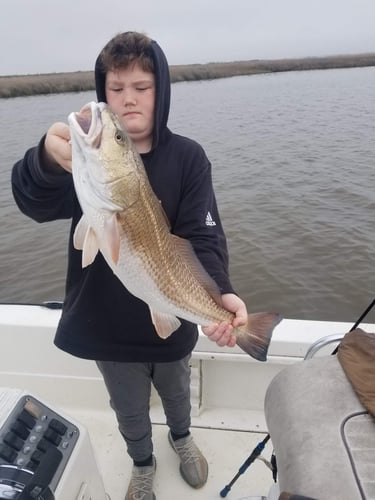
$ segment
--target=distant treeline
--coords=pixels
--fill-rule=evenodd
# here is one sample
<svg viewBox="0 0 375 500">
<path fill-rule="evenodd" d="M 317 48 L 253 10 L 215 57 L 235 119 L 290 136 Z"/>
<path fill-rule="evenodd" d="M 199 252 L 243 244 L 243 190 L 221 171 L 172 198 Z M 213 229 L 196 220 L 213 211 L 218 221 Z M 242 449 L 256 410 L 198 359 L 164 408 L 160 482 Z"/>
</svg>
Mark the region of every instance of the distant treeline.
<svg viewBox="0 0 375 500">
<path fill-rule="evenodd" d="M 200 64 L 178 65 L 170 65 L 171 83 L 186 81 L 208 80 L 243 75 L 250 75 L 262 73 L 294 71 L 375 66 L 375 52 L 366 54 L 347 55 L 270 60 L 255 60 Z M 76 92 L 94 90 L 94 73 L 90 71 L 81 71 L 77 72 L 8 76 L 0 76 L 0 98 L 8 98 L 41 94 Z"/>
</svg>

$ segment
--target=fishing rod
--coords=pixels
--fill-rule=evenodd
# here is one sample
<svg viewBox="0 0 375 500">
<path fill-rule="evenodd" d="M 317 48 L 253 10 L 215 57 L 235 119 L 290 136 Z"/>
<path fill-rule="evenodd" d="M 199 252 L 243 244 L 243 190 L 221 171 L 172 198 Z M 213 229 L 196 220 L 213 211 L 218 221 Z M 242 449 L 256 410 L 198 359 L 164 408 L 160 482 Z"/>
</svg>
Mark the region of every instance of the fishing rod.
<svg viewBox="0 0 375 500">
<path fill-rule="evenodd" d="M 361 315 L 349 331 L 350 332 L 354 331 L 359 325 L 367 315 L 374 306 L 375 304 L 375 299 L 372 300 L 372 301 L 366 309 Z M 338 350 L 339 346 L 339 344 L 338 344 L 335 349 L 332 353 L 332 355 L 336 354 Z"/>
<path fill-rule="evenodd" d="M 57 300 L 47 300 L 49 301 L 37 302 L 1 302 L 0 305 L 11 306 L 15 305 L 18 306 L 37 306 L 44 307 L 48 309 L 62 309 L 63 307 L 63 301 Z"/>
<path fill-rule="evenodd" d="M 237 480 L 247 469 L 255 460 L 259 456 L 263 450 L 270 437 L 269 433 L 254 449 L 250 455 L 242 465 L 237 473 L 228 485 L 227 485 L 221 490 L 220 495 L 222 498 L 226 497 L 232 486 Z"/>
<path fill-rule="evenodd" d="M 264 441 L 259 442 L 252 452 L 239 469 L 237 473 L 229 483 L 220 491 L 220 495 L 222 498 L 226 497 L 230 490 L 233 485 L 238 479 L 247 469 L 255 460 L 260 455 L 270 438 L 270 433 L 262 440 Z M 356 329 L 363 320 L 374 306 L 375 304 L 375 298 L 369 305 L 356 321 L 349 331 L 350 332 Z M 332 355 L 336 354 L 339 346 L 339 344 L 332 353 Z M 274 469 L 273 473 L 275 482 L 276 480 L 276 472 Z M 275 465 L 272 466 L 275 468 Z"/>
</svg>

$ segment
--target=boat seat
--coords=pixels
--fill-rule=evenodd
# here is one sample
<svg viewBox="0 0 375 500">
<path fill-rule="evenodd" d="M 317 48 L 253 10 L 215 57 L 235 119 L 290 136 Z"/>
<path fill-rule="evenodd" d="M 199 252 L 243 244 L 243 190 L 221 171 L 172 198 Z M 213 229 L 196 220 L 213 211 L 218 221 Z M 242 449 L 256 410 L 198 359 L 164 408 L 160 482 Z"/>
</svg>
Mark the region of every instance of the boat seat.
<svg viewBox="0 0 375 500">
<path fill-rule="evenodd" d="M 336 355 L 321 356 L 288 366 L 276 375 L 268 387 L 265 398 L 265 417 L 273 445 L 277 463 L 279 490 L 295 495 L 301 495 L 320 500 L 375 500 L 375 419 L 360 402 Z"/>
</svg>

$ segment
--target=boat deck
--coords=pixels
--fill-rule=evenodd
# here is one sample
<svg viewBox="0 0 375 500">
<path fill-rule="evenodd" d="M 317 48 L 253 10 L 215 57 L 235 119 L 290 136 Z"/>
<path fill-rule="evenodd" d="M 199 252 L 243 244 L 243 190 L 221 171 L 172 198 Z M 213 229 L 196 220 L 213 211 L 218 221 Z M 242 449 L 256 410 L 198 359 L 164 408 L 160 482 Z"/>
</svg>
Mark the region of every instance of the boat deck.
<svg viewBox="0 0 375 500">
<path fill-rule="evenodd" d="M 168 443 L 167 437 L 168 429 L 166 425 L 154 423 L 153 428 L 154 454 L 157 460 L 157 469 L 154 485 L 154 491 L 157 499 L 170 500 L 178 498 L 182 500 L 207 500 L 220 498 L 220 492 L 231 480 L 259 442 L 266 436 L 262 433 L 217 429 L 212 429 L 193 427 L 192 432 L 196 442 L 205 455 L 209 465 L 209 475 L 207 483 L 203 488 L 195 490 L 190 487 L 184 482 L 179 473 L 179 463 L 176 455 Z M 120 500 L 124 499 L 131 472 L 132 464 L 126 452 L 125 444 L 119 433 L 115 419 L 111 412 L 90 412 L 76 411 L 73 417 L 85 426 L 89 433 L 99 469 L 102 475 L 106 491 L 111 500 Z M 261 460 L 256 460 L 235 483 L 227 496 L 232 500 L 244 500 L 252 496 L 267 496 L 269 490 L 272 483 L 272 473 Z M 269 441 L 262 454 L 268 461 L 272 452 L 272 446 Z M 67 408 L 67 414 L 73 414 Z"/>
<path fill-rule="evenodd" d="M 266 391 L 273 377 L 287 365 L 301 362 L 311 344 L 328 335 L 344 334 L 353 326 L 346 323 L 292 320 L 285 319 L 277 328 L 272 340 L 267 363 L 256 362 L 238 348 L 220 348 L 201 335 L 192 356 L 191 398 L 192 406 L 192 432 L 196 442 L 209 462 L 209 476 L 207 484 L 201 489 L 193 490 L 180 478 L 178 458 L 168 443 L 165 419 L 156 395 L 151 398 L 151 414 L 153 425 L 154 453 L 158 462 L 154 490 L 158 500 L 205 500 L 221 498 L 220 493 L 234 477 L 257 445 L 268 434 L 264 414 L 264 399 Z M 111 500 L 124 500 L 132 468 L 124 442 L 118 430 L 114 414 L 110 407 L 102 378 L 94 362 L 75 358 L 54 347 L 53 339 L 61 312 L 37 306 L 0 305 L 0 346 L 2 361 L 0 368 L 0 386 L 11 388 L 22 388 L 84 426 L 88 431 L 99 470 L 103 478 L 105 489 Z M 227 496 L 231 500 L 254 500 L 263 496 L 270 500 L 274 495 L 268 493 L 273 484 L 272 473 L 261 460 L 256 460 L 238 479 Z M 272 444 L 268 442 L 260 458 L 271 460 Z M 375 325 L 363 324 L 365 331 L 374 331 Z M 78 500 L 89 500 L 85 494 Z M 328 354 L 335 346 L 329 345 Z"/>
</svg>

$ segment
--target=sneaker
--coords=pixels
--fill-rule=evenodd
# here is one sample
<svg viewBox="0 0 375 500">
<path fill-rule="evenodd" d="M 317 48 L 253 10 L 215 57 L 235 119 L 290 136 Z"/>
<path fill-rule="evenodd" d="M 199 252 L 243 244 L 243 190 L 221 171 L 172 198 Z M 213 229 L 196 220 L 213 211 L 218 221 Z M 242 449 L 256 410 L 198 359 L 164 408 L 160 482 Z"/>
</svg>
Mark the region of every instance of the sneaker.
<svg viewBox="0 0 375 500">
<path fill-rule="evenodd" d="M 168 437 L 169 442 L 174 450 L 179 456 L 181 462 L 180 465 L 180 473 L 184 480 L 193 488 L 201 488 L 206 483 L 208 475 L 208 464 L 205 458 L 194 442 L 192 435 L 173 441 L 170 431 Z"/>
<path fill-rule="evenodd" d="M 134 465 L 132 470 L 132 474 L 129 485 L 126 495 L 125 500 L 157 500 L 153 492 L 152 493 L 153 481 L 156 469 L 156 460 L 153 455 L 153 465 L 149 466 L 145 466 L 139 467 Z"/>
</svg>

